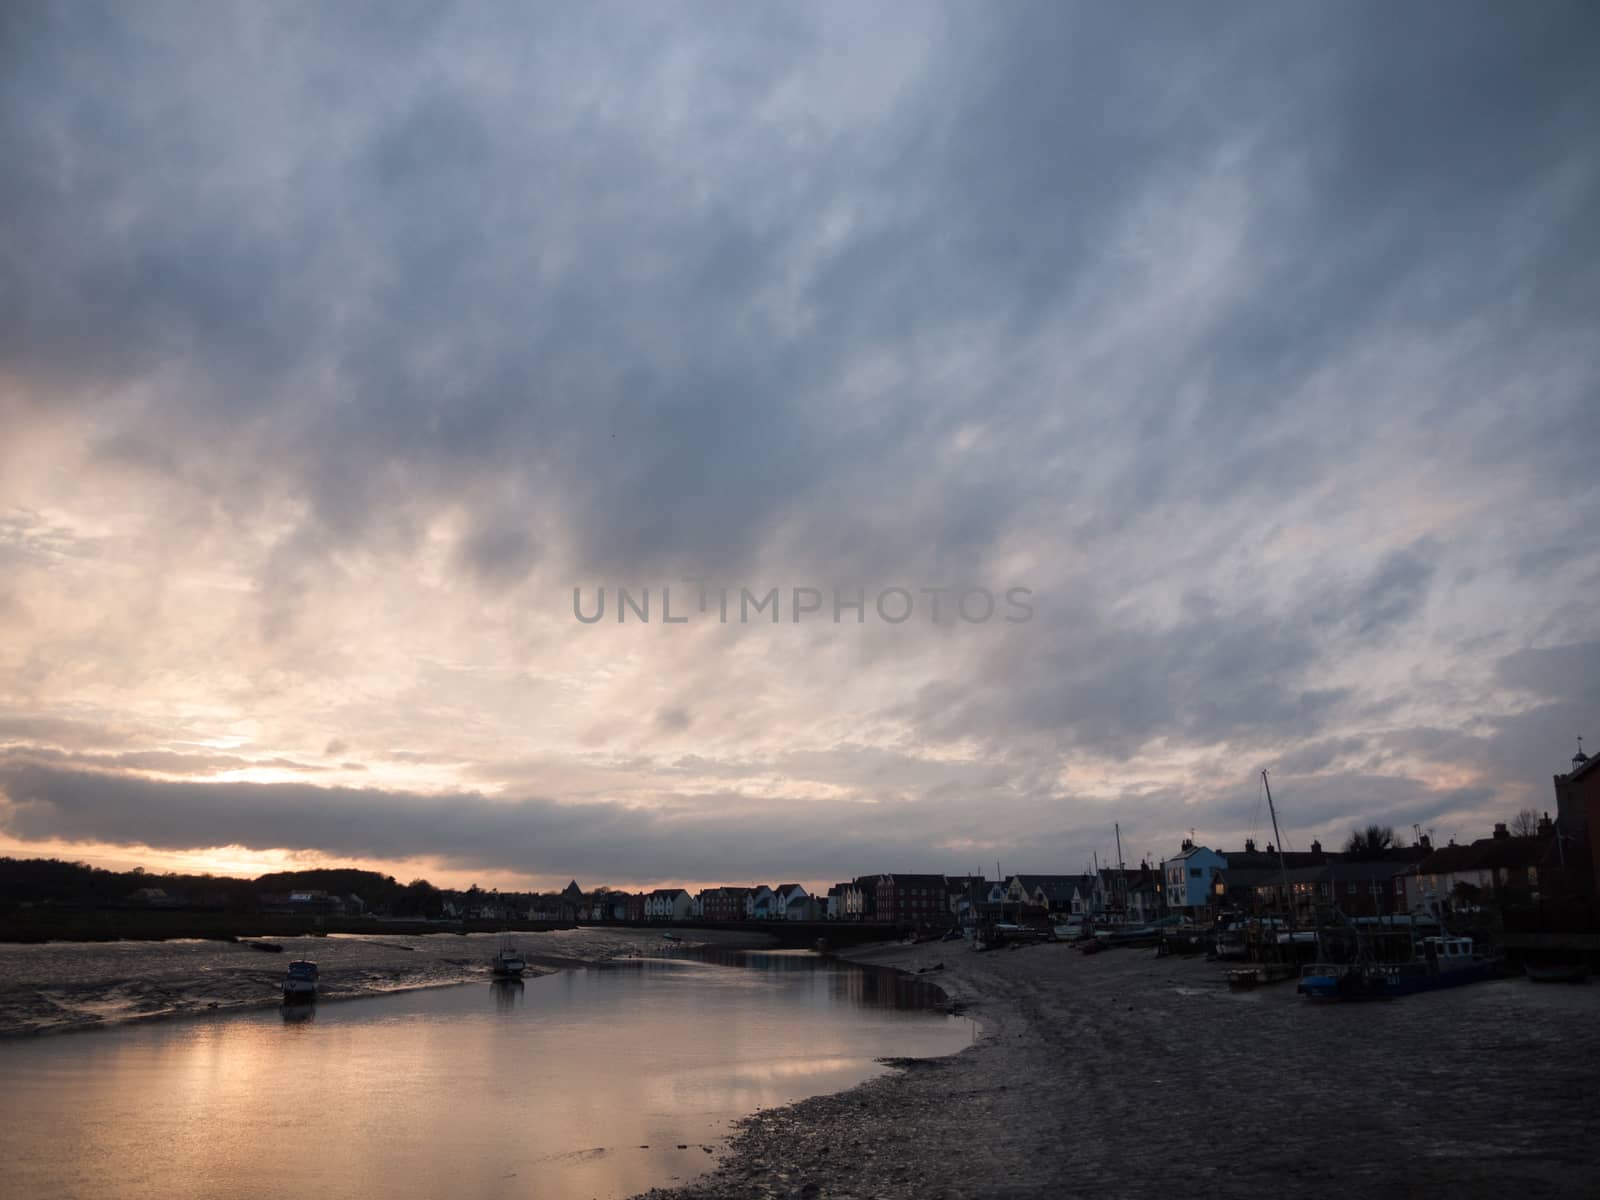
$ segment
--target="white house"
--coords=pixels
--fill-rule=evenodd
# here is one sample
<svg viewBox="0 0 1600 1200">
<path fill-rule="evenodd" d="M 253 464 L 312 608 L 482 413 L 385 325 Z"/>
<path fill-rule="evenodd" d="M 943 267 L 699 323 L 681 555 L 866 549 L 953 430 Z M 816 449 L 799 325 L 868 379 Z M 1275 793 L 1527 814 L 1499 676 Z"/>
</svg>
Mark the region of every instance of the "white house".
<svg viewBox="0 0 1600 1200">
<path fill-rule="evenodd" d="M 772 916 L 775 905 L 775 895 L 772 889 L 764 884 L 751 889 L 745 898 L 746 919 L 756 920 L 767 919 Z"/>
<path fill-rule="evenodd" d="M 829 888 L 826 901 L 826 920 L 840 920 L 844 915 L 845 898 L 850 885 L 846 883 L 840 883 Z"/>
<path fill-rule="evenodd" d="M 799 884 L 784 884 L 775 889 L 772 914 L 776 919 L 787 920 L 805 920 L 814 919 L 815 906 L 808 892 Z"/>
<path fill-rule="evenodd" d="M 1162 882 L 1167 910 L 1172 911 L 1183 909 L 1195 913 L 1208 907 L 1210 903 L 1212 870 L 1227 868 L 1227 860 L 1223 855 L 1185 839 L 1179 854 L 1162 862 Z"/>
<path fill-rule="evenodd" d="M 690 919 L 693 907 L 693 898 L 687 890 L 680 888 L 666 888 L 653 891 L 647 895 L 645 902 L 645 919 L 674 921 Z"/>
</svg>

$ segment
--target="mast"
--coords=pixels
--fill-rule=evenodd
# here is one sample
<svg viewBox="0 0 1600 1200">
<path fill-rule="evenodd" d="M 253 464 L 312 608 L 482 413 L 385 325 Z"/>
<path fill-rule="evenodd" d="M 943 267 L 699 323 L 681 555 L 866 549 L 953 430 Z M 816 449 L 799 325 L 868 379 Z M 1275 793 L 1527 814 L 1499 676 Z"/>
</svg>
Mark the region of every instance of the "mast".
<svg viewBox="0 0 1600 1200">
<path fill-rule="evenodd" d="M 1288 909 L 1290 931 L 1293 932 L 1295 926 L 1294 899 L 1288 883 L 1281 836 L 1276 817 L 1275 808 L 1270 790 L 1267 772 L 1264 768 L 1261 772 L 1274 831 L 1275 844 L 1279 861 L 1281 878 Z"/>
<path fill-rule="evenodd" d="M 1120 907 L 1123 920 L 1127 920 L 1127 908 L 1125 867 L 1120 840 L 1120 823 L 1114 823 L 1114 828 L 1117 851 L 1117 881 L 1116 885 L 1117 901 Z"/>
</svg>

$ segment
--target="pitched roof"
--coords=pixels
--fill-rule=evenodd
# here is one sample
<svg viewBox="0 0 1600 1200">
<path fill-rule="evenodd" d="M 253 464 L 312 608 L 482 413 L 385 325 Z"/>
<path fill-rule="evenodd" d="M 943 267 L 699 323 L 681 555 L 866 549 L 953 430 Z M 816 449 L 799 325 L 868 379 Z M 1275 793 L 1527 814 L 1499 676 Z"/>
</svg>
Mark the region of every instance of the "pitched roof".
<svg viewBox="0 0 1600 1200">
<path fill-rule="evenodd" d="M 1430 875 L 1458 873 L 1464 871 L 1533 866 L 1538 864 L 1540 853 L 1540 839 L 1536 837 L 1508 837 L 1481 838 L 1467 845 L 1448 845 L 1434 852 L 1417 864 L 1416 869 L 1419 874 Z"/>
<path fill-rule="evenodd" d="M 1189 858 L 1203 852 L 1221 857 L 1226 857 L 1222 852 L 1213 850 L 1208 847 L 1197 845 L 1191 845 L 1186 848 L 1181 849 L 1180 852 L 1162 861 L 1177 861 Z"/>
<path fill-rule="evenodd" d="M 921 874 L 887 873 L 879 878 L 886 878 L 892 881 L 897 888 L 904 887 L 920 887 L 943 888 L 945 876 L 936 874 Z"/>
<path fill-rule="evenodd" d="M 1070 902 L 1075 890 L 1091 888 L 1095 877 L 1091 874 L 1080 874 L 1058 875 L 1019 875 L 1011 877 L 1021 884 L 1025 892 L 1032 894 L 1042 891 L 1049 902 Z"/>
</svg>

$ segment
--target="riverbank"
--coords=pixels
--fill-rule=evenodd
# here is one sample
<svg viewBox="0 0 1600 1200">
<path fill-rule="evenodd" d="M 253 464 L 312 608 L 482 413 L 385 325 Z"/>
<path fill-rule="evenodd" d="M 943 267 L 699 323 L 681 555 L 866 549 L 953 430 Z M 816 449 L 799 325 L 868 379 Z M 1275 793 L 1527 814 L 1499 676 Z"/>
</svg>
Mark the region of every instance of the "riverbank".
<svg viewBox="0 0 1600 1200">
<path fill-rule="evenodd" d="M 189 939 L 236 941 L 241 939 L 319 936 L 327 934 L 418 935 L 439 933 L 540 932 L 576 928 L 576 924 L 542 921 L 437 921 L 276 913 L 253 914 L 244 912 L 147 909 L 89 909 L 37 908 L 0 916 L 0 944 L 40 944 L 49 942 L 154 941 Z"/>
<path fill-rule="evenodd" d="M 921 974 L 982 1025 L 982 1038 L 957 1056 L 911 1062 L 850 1091 L 756 1114 L 743 1123 L 714 1171 L 680 1188 L 647 1192 L 648 1200 L 746 1200 L 753 1197 L 802 1197 L 808 1200 L 955 1200 L 1139 1194 L 1168 1189 L 1194 1195 L 1252 1197 L 1417 1194 L 1587 1196 L 1600 1156 L 1592 1141 L 1596 1065 L 1600 1059 L 1600 988 L 1542 986 L 1512 979 L 1376 1005 L 1312 1006 L 1285 984 L 1241 994 L 1228 991 L 1216 964 L 1131 949 L 1084 957 L 1061 943 L 976 954 L 962 942 L 861 948 L 850 959 Z"/>
<path fill-rule="evenodd" d="M 276 938 L 282 953 L 263 953 L 246 942 L 194 939 L 0 945 L 0 1038 L 62 1033 L 156 1019 L 212 1015 L 279 1005 L 286 962 L 309 957 L 321 965 L 320 1002 L 325 1003 L 489 979 L 491 957 L 503 934 L 483 933 L 454 936 L 443 931 L 411 935 L 386 931 L 380 934 Z M 665 943 L 658 930 L 581 928 L 520 935 L 518 941 L 532 976 L 582 968 L 616 958 L 644 954 L 676 955 L 692 944 L 736 950 L 759 945 L 750 935 L 707 932 L 692 939 Z"/>
</svg>

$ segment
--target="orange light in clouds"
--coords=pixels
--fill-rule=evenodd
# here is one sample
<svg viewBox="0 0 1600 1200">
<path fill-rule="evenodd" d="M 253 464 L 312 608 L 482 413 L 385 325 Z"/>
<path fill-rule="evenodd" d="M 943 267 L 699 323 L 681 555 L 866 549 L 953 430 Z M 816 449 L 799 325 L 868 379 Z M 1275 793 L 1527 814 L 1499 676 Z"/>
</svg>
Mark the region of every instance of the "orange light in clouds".
<svg viewBox="0 0 1600 1200">
<path fill-rule="evenodd" d="M 238 845 L 179 851 L 155 849 L 147 846 L 45 841 L 20 844 L 0 844 L 0 857 L 64 859 L 122 872 L 139 867 L 150 873 L 210 874 L 249 878 L 272 872 L 332 868 L 369 870 L 392 876 L 403 883 L 421 877 L 440 887 L 465 889 L 475 884 L 483 888 L 522 892 L 559 890 L 575 873 L 585 891 L 604 886 L 633 893 L 665 886 L 682 886 L 693 894 L 705 888 L 724 885 L 741 886 L 798 882 L 820 898 L 835 881 L 809 881 L 792 879 L 633 880 L 582 876 L 581 871 L 546 877 L 503 871 L 446 866 L 432 860 L 373 860 L 334 858 L 313 853 L 278 849 L 259 851 Z"/>
</svg>

